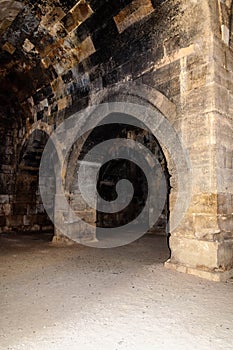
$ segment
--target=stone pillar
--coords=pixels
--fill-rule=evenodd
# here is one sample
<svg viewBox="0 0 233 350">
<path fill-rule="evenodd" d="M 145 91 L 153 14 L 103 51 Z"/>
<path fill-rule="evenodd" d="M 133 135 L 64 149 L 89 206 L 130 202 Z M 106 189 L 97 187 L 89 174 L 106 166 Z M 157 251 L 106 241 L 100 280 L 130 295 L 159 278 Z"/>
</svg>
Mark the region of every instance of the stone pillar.
<svg viewBox="0 0 233 350">
<path fill-rule="evenodd" d="M 233 89 L 229 79 L 232 75 L 233 57 L 225 43 L 212 34 L 206 46 L 209 52 L 209 56 L 204 65 L 196 67 L 190 71 L 189 58 L 183 63 L 183 74 L 181 78 L 185 84 L 183 91 L 183 119 L 178 123 L 184 143 L 189 153 L 192 167 L 193 179 L 192 198 L 188 212 L 178 228 L 172 233 L 170 238 L 171 258 L 165 263 L 166 267 L 216 281 L 224 281 L 233 276 L 233 180 L 232 160 L 233 156 L 233 149 L 232 96 Z M 224 56 L 228 54 L 228 69 L 226 66 Z"/>
<path fill-rule="evenodd" d="M 70 243 L 75 242 L 87 244 L 88 242 L 92 242 L 96 241 L 96 210 L 92 208 L 88 207 L 88 205 L 83 198 L 78 185 L 76 177 L 75 180 L 74 178 L 75 183 L 72 185 L 73 191 L 72 193 L 67 193 L 66 198 L 61 194 L 56 194 L 55 199 L 55 214 L 54 212 L 55 220 L 55 234 L 53 242 L 58 243 Z M 92 170 L 99 164 L 95 163 L 89 162 L 88 161 L 84 187 L 85 186 L 87 191 L 90 184 L 89 178 L 91 178 Z"/>
</svg>

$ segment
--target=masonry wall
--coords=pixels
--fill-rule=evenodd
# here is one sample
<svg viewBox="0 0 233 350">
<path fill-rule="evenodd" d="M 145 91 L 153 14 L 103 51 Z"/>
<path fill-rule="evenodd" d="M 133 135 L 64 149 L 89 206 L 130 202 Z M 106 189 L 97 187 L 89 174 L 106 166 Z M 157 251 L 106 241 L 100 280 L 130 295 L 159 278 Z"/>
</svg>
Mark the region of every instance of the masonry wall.
<svg viewBox="0 0 233 350">
<path fill-rule="evenodd" d="M 222 266 L 226 268 L 232 265 L 233 255 L 232 243 L 233 235 L 233 217 L 232 215 L 233 201 L 233 125 L 232 119 L 233 113 L 232 105 L 233 99 L 233 87 L 232 83 L 233 73 L 232 35 L 232 6 L 229 1 L 220 6 L 220 17 L 222 24 L 220 33 L 216 27 L 213 36 L 213 52 L 215 75 L 214 80 L 215 92 L 214 111 L 216 127 L 216 138 L 217 170 L 217 205 L 218 221 L 220 232 L 218 240 L 226 243 L 222 248 L 219 254 L 219 258 Z"/>
<path fill-rule="evenodd" d="M 81 109 L 96 102 L 96 96 L 99 91 L 107 99 L 111 87 L 132 81 L 149 86 L 157 90 L 167 99 L 176 106 L 176 113 L 170 114 L 168 119 L 182 139 L 184 147 L 189 152 L 193 175 L 192 198 L 189 209 L 180 225 L 172 234 L 170 245 L 172 250 L 171 265 L 206 271 L 230 270 L 233 260 L 231 253 L 232 241 L 232 159 L 232 138 L 231 93 L 232 57 L 230 33 L 231 1 L 207 0 L 199 1 L 181 0 L 130 0 L 112 1 L 98 0 L 64 1 L 60 0 L 54 5 L 54 1 L 40 2 L 27 1 L 13 22 L 2 24 L 2 30 L 0 58 L 2 76 L 1 83 L 1 95 L 6 96 L 5 90 L 20 104 L 20 121 L 17 125 L 17 131 L 11 139 L 15 146 L 13 153 L 15 157 L 10 168 L 15 177 L 17 155 L 22 145 L 22 140 L 27 138 L 32 128 L 40 127 L 43 123 L 52 128 L 58 125 L 66 118 Z M 171 209 L 174 205 L 177 194 L 176 169 L 170 162 L 168 154 L 168 170 L 172 176 Z M 14 194 L 15 188 L 8 192 Z"/>
<path fill-rule="evenodd" d="M 1 59 L 3 76 L 1 85 L 4 95 L 4 87 L 10 86 L 12 96 L 19 101 L 21 111 L 21 121 L 13 140 L 14 144 L 19 146 L 12 151 L 17 159 L 23 141 L 30 132 L 30 126 L 43 121 L 53 126 L 60 123 L 63 119 L 92 103 L 92 96 L 100 90 L 107 91 L 109 87 L 120 82 L 137 81 L 157 89 L 177 105 L 180 114 L 182 110 L 186 58 L 192 73 L 194 65 L 197 72 L 199 64 L 203 68 L 205 63 L 203 58 L 205 54 L 202 47 L 198 50 L 194 49 L 194 43 L 206 21 L 206 13 L 200 8 L 206 4 L 199 5 L 185 1 L 127 1 L 118 2 L 92 1 L 70 2 L 60 1 L 55 8 L 53 1 L 46 3 L 46 7 L 40 2 L 28 2 L 15 19 L 5 31 L 1 39 Z M 194 23 L 190 24 L 190 19 L 194 12 L 198 26 Z M 16 173 L 16 165 L 12 163 L 12 172 Z M 15 194 L 16 189 L 10 189 L 9 194 Z"/>
</svg>

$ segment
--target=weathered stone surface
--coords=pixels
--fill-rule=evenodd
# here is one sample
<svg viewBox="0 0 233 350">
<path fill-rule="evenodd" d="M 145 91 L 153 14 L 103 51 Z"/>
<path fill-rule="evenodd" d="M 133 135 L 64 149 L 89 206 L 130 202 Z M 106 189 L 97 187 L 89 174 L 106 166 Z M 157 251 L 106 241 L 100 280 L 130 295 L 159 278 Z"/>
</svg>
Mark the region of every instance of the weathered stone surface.
<svg viewBox="0 0 233 350">
<path fill-rule="evenodd" d="M 172 252 L 170 265 L 185 272 L 198 274 L 209 279 L 213 272 L 218 280 L 220 275 L 229 276 L 233 263 L 232 249 L 233 221 L 233 117 L 233 64 L 232 1 L 140 0 L 123 0 L 39 1 L 1 1 L 0 30 L 0 118 L 0 230 L 23 229 L 42 230 L 49 226 L 38 191 L 38 169 L 45 139 L 37 134 L 37 128 L 49 133 L 69 116 L 93 103 L 110 100 L 115 93 L 115 99 L 130 101 L 136 98 L 121 86 L 126 82 L 146 83 L 147 91 L 136 99 L 137 103 L 148 103 L 163 114 L 175 129 L 189 155 L 193 181 L 191 201 L 188 209 L 179 226 L 171 235 L 170 243 Z M 171 216 L 179 190 L 176 164 L 164 145 L 160 145 L 165 155 L 168 171 L 171 176 L 170 210 Z M 87 221 L 94 222 L 95 215 L 81 202 L 71 199 L 75 211 L 82 212 Z M 66 219 L 61 214 L 61 207 L 56 214 L 62 222 Z M 73 234 L 81 235 L 81 227 L 75 228 Z"/>
<path fill-rule="evenodd" d="M 139 20 L 140 20 L 154 11 L 154 9 L 150 0 L 147 0 L 143 2 L 135 0 L 132 2 L 121 11 L 119 12 L 117 16 L 114 17 L 114 20 L 117 26 L 119 32 L 121 33 L 127 28 Z"/>
</svg>

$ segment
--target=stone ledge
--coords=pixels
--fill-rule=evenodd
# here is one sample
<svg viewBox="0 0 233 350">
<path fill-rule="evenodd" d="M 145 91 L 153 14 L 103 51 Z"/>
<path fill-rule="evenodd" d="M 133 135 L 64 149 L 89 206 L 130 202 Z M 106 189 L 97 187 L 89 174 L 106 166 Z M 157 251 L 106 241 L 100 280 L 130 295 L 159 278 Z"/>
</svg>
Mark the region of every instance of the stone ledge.
<svg viewBox="0 0 233 350">
<path fill-rule="evenodd" d="M 208 271 L 195 268 L 188 267 L 180 264 L 178 263 L 173 263 L 170 259 L 164 263 L 165 268 L 183 273 L 189 274 L 212 281 L 219 282 L 225 282 L 229 279 L 233 277 L 233 269 L 226 271 Z"/>
</svg>

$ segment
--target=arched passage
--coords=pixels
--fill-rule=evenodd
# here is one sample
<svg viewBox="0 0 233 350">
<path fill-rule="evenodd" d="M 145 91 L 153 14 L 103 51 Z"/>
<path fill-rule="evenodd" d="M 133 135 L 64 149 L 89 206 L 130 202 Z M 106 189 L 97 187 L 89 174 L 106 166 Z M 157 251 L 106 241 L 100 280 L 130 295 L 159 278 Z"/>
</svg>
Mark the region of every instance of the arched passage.
<svg viewBox="0 0 233 350">
<path fill-rule="evenodd" d="M 49 218 L 44 208 L 40 193 L 39 184 L 39 167 L 43 151 L 49 137 L 47 133 L 42 130 L 36 129 L 26 138 L 23 144 L 19 155 L 16 172 L 15 190 L 11 222 L 12 220 L 12 229 L 19 232 L 23 231 L 41 233 L 41 234 L 46 233 L 48 237 L 52 238 L 54 229 L 53 224 Z M 51 182 L 51 186 L 55 186 L 55 182 Z M 52 202 L 50 206 L 54 206 Z"/>
<path fill-rule="evenodd" d="M 119 114 L 121 121 L 116 123 L 112 122 L 117 113 L 110 114 L 105 118 L 100 120 L 100 124 L 98 124 L 86 135 L 77 141 L 73 146 L 66 165 L 67 170 L 65 187 L 68 201 L 70 202 L 72 210 L 87 223 L 97 227 L 97 239 L 101 239 L 99 232 L 101 227 L 116 227 L 123 226 L 134 220 L 133 230 L 137 229 L 141 222 L 137 219 L 138 215 L 143 211 L 143 219 L 146 224 L 149 228 L 144 232 L 168 234 L 167 224 L 169 216 L 169 207 L 170 177 L 167 166 L 167 162 L 163 151 L 157 140 L 145 124 L 139 121 L 135 122 L 136 118 L 125 114 Z M 126 159 L 116 159 L 105 164 L 100 169 L 96 185 L 100 196 L 109 202 L 109 207 L 116 194 L 115 189 L 117 183 L 122 179 L 128 179 L 133 185 L 134 191 L 134 195 L 128 207 L 119 212 L 108 214 L 99 209 L 97 200 L 97 211 L 89 207 L 82 196 L 78 181 L 80 164 L 85 162 L 86 157 L 93 148 L 106 140 L 123 139 L 133 140 L 138 144 L 145 147 L 149 152 L 153 153 L 158 161 L 163 173 L 166 184 L 166 188 L 163 194 L 165 199 L 158 218 L 153 222 L 157 210 L 156 205 L 149 203 L 148 211 L 144 211 L 143 208 L 147 199 L 147 186 L 149 186 L 153 197 L 156 197 L 158 190 L 161 184 L 159 178 L 154 170 L 153 165 L 149 164 L 150 158 L 148 160 L 152 180 L 147 183 L 148 180 L 143 172 L 145 169 L 139 167 Z M 103 160 L 102 155 L 97 153 L 94 154 L 94 162 L 88 162 L 89 167 L 88 172 L 91 173 L 94 167 Z M 137 157 L 143 157 L 139 150 Z M 134 150 L 128 148 L 127 154 Z M 106 149 L 103 153 L 107 154 L 109 150 Z M 158 203 L 161 198 L 157 198 Z M 82 235 L 87 235 L 84 231 Z"/>
<path fill-rule="evenodd" d="M 142 210 L 145 205 L 148 193 L 147 185 L 147 180 L 143 171 L 134 163 L 126 159 L 116 159 L 103 164 L 100 170 L 97 182 L 97 187 L 100 194 L 105 200 L 112 201 L 116 196 L 115 188 L 117 183 L 123 178 L 129 179 L 134 188 L 134 196 L 128 207 L 117 213 L 105 213 L 98 210 L 98 204 L 97 202 L 96 224 L 101 227 L 115 227 L 124 225 L 136 218 Z M 93 146 L 110 139 L 120 138 L 133 140 L 147 147 L 157 158 L 164 172 L 167 182 L 167 198 L 166 203 L 158 221 L 151 228 L 151 232 L 161 230 L 165 235 L 169 212 L 168 208 L 169 196 L 169 190 L 170 186 L 169 181 L 170 176 L 168 172 L 166 159 L 158 142 L 151 132 L 141 122 L 141 127 L 136 127 L 134 117 L 126 116 L 127 121 L 132 120 L 132 125 L 121 123 L 109 124 L 98 126 L 91 132 L 83 146 L 80 154 L 79 161 L 81 161 Z M 145 215 L 144 220 L 150 220 L 150 215 L 153 216 L 153 208 L 151 208 L 151 215 L 148 211 Z M 150 184 L 151 187 L 159 185 L 156 181 L 156 173 L 154 176 L 154 184 Z M 96 161 L 101 161 L 101 155 L 96 154 Z M 105 122 L 111 121 L 111 116 L 105 118 Z M 111 150 L 106 150 L 106 152 L 111 152 Z M 76 174 L 79 173 L 77 168 Z"/>
</svg>

